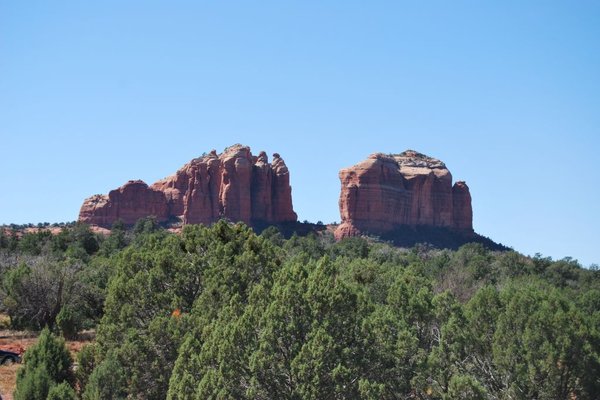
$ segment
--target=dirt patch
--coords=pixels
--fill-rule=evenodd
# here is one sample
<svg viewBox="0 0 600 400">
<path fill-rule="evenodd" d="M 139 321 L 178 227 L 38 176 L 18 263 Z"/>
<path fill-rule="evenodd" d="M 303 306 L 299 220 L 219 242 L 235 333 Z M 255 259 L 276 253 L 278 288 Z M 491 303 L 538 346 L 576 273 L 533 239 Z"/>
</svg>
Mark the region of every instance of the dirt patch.
<svg viewBox="0 0 600 400">
<path fill-rule="evenodd" d="M 0 390 L 2 394 L 2 398 L 5 400 L 13 400 L 12 394 L 15 388 L 16 384 L 16 377 L 17 371 L 21 366 L 17 364 L 14 364 L 10 366 L 0 366 Z"/>
<path fill-rule="evenodd" d="M 37 341 L 37 334 L 35 333 L 24 331 L 0 330 L 0 349 L 17 353 L 21 354 L 25 352 L 28 347 L 29 347 Z"/>
</svg>

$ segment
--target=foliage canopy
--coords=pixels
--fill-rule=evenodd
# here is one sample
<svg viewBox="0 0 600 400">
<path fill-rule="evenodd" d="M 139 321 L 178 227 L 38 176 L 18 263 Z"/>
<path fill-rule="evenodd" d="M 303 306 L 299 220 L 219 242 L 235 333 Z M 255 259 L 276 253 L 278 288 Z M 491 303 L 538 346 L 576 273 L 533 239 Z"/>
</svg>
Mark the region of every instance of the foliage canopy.
<svg viewBox="0 0 600 400">
<path fill-rule="evenodd" d="M 572 259 L 554 261 L 540 256 L 529 258 L 512 251 L 492 251 L 479 244 L 467 244 L 454 251 L 419 245 L 407 250 L 359 237 L 335 243 L 328 234 L 284 237 L 273 227 L 258 235 L 244 225 L 219 222 L 210 227 L 186 226 L 180 235 L 170 234 L 151 220 L 141 220 L 131 232 L 118 225 L 107 239 L 90 235 L 83 226 L 68 227 L 59 239 L 44 234 L 12 243 L 6 234 L 2 240 L 2 303 L 15 326 L 50 327 L 66 335 L 76 335 L 81 325 L 97 325 L 97 343 L 81 353 L 77 377 L 80 399 L 325 399 L 595 399 L 600 388 L 600 271 L 583 269 Z M 28 350 L 16 395 L 36 399 L 49 395 L 70 396 L 73 377 L 67 373 L 70 360 L 60 358 L 60 351 Z M 47 330 L 39 346 L 54 348 Z M 48 310 L 43 318 L 32 318 L 30 309 Z M 49 294 L 43 298 L 35 297 L 37 283 Z M 60 299 L 52 287 L 63 287 Z M 19 263 L 11 255 L 19 253 Z"/>
</svg>

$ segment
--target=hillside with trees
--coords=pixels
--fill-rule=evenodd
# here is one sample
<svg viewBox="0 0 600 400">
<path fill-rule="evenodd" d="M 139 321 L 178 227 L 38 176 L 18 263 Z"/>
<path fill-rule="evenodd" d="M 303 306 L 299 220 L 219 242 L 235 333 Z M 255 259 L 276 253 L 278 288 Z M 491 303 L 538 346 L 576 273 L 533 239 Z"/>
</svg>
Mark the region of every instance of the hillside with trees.
<svg viewBox="0 0 600 400">
<path fill-rule="evenodd" d="M 0 310 L 10 317 L 11 328 L 42 331 L 37 344 L 27 351 L 17 378 L 16 399 L 237 399 L 596 399 L 600 389 L 600 273 L 596 267 L 584 269 L 575 260 L 525 256 L 510 250 L 492 250 L 477 242 L 451 250 L 420 244 L 405 249 L 380 240 L 354 237 L 337 242 L 328 231 L 287 238 L 273 226 L 257 234 L 245 225 L 219 221 L 212 226 L 188 225 L 177 235 L 161 228 L 152 218 L 145 218 L 129 230 L 117 222 L 108 236 L 96 235 L 84 224 L 67 225 L 55 235 L 43 229 L 27 233 L 9 229 L 0 230 Z M 97 332 L 95 344 L 83 348 L 75 360 L 65 351 L 64 338 L 73 338 L 86 328 Z"/>
</svg>

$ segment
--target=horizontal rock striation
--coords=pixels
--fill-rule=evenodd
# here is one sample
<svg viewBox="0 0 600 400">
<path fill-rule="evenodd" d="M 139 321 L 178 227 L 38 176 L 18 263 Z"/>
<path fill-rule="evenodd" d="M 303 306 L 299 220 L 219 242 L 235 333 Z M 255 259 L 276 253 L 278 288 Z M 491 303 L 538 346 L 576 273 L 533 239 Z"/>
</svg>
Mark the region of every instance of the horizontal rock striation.
<svg viewBox="0 0 600 400">
<path fill-rule="evenodd" d="M 452 176 L 443 162 L 414 151 L 409 150 L 397 155 L 388 155 L 380 153 L 372 154 L 365 160 L 351 167 L 342 169 L 339 174 L 342 188 L 339 203 L 342 222 L 335 232 L 336 238 L 359 235 L 364 232 L 375 234 L 382 234 L 403 226 L 415 227 L 420 226 L 441 227 L 468 233 L 473 232 L 471 198 L 467 184 L 460 181 L 452 185 Z"/>
<path fill-rule="evenodd" d="M 132 224 L 142 217 L 154 215 L 160 223 L 171 220 L 178 220 L 185 224 L 193 224 L 198 223 L 209 224 L 223 218 L 248 224 L 273 224 L 297 221 L 297 216 L 293 209 L 288 168 L 278 153 L 274 154 L 272 163 L 269 163 L 266 153 L 260 152 L 258 156 L 253 156 L 249 147 L 240 145 L 229 146 L 220 156 L 215 150 L 186 164 L 173 175 L 159 181 L 150 186 L 141 181 L 130 181 L 120 188 L 112 191 L 107 195 L 95 195 L 85 200 L 80 210 L 79 221 L 108 228 L 119 218 L 126 224 Z"/>
</svg>

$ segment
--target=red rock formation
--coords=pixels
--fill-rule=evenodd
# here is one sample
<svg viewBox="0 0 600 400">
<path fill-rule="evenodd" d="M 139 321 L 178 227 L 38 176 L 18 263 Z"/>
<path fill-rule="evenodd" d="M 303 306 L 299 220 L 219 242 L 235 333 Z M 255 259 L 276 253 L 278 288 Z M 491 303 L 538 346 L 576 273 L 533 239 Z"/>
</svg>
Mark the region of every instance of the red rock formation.
<svg viewBox="0 0 600 400">
<path fill-rule="evenodd" d="M 276 222 L 296 221 L 298 217 L 291 206 L 291 200 L 292 196 L 291 191 L 291 186 L 289 182 L 289 171 L 284 161 L 278 153 L 274 153 L 272 167 L 273 174 L 272 193 L 272 220 Z"/>
<path fill-rule="evenodd" d="M 342 186 L 339 203 L 342 222 L 335 232 L 337 239 L 356 235 L 362 232 L 385 233 L 399 226 L 427 226 L 442 227 L 472 232 L 472 219 L 471 200 L 468 188 L 464 182 L 458 182 L 452 187 L 452 176 L 443 162 L 410 150 L 397 155 L 372 154 L 369 158 L 352 167 L 340 170 L 339 176 Z"/>
<path fill-rule="evenodd" d="M 251 188 L 253 167 L 252 156 L 248 147 L 234 146 L 227 149 L 220 155 L 221 167 L 221 187 L 219 199 L 222 207 L 222 214 L 233 221 L 242 221 L 248 224 L 251 222 Z"/>
<path fill-rule="evenodd" d="M 272 198 L 274 194 L 272 183 L 273 181 L 273 167 L 268 163 L 268 159 L 265 152 L 260 152 L 259 156 L 254 161 L 252 180 L 252 197 L 251 201 L 252 207 L 252 216 L 258 220 L 267 220 L 271 218 L 272 214 Z"/>
<path fill-rule="evenodd" d="M 163 193 L 148 187 L 147 184 L 139 180 L 135 181 L 131 180 L 119 188 L 111 191 L 108 195 L 95 195 L 85 200 L 80 211 L 79 220 L 93 225 L 102 226 L 111 226 L 114 221 L 120 219 L 127 224 L 133 224 L 140 218 L 152 215 L 156 217 L 158 221 L 165 222 L 168 218 L 168 209 L 166 200 Z"/>
<path fill-rule="evenodd" d="M 220 155 L 213 151 L 186 164 L 173 175 L 155 183 L 147 190 L 158 195 L 154 200 L 164 205 L 166 211 L 141 207 L 135 202 L 122 203 L 121 198 L 115 198 L 99 195 L 86 199 L 80 213 L 80 221 L 102 226 L 110 226 L 116 219 L 121 218 L 127 223 L 133 223 L 138 218 L 154 214 L 162 221 L 169 219 L 178 219 L 185 224 L 196 223 L 208 224 L 224 218 L 249 224 L 274 223 L 296 221 L 297 217 L 293 210 L 289 180 L 289 173 L 285 164 L 278 154 L 274 155 L 273 163 L 269 164 L 267 156 L 263 151 L 256 157 L 252 155 L 249 146 L 235 145 L 228 148 Z M 127 222 L 123 216 L 127 216 Z"/>
<path fill-rule="evenodd" d="M 464 181 L 457 181 L 452 188 L 452 193 L 454 213 L 454 227 L 459 230 L 472 231 L 472 219 L 473 217 L 470 191 L 467 185 Z"/>
</svg>

